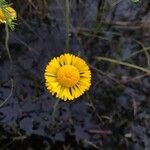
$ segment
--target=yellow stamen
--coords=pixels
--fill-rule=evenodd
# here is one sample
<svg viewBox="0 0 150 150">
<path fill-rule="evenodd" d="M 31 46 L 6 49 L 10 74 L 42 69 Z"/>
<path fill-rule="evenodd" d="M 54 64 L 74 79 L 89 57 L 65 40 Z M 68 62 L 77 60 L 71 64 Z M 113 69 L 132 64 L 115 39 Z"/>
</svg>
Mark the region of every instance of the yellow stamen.
<svg viewBox="0 0 150 150">
<path fill-rule="evenodd" d="M 59 69 L 57 75 L 57 79 L 60 84 L 65 87 L 69 87 L 67 88 L 74 86 L 78 81 L 80 77 L 80 76 L 79 72 L 77 68 L 71 65 L 65 65 Z"/>
</svg>

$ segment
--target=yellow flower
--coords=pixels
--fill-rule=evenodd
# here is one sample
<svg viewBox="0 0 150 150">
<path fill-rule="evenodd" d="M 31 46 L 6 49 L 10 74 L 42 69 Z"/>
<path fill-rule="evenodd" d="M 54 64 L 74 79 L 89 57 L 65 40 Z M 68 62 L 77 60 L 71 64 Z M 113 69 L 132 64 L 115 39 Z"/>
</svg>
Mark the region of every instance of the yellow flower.
<svg viewBox="0 0 150 150">
<path fill-rule="evenodd" d="M 78 57 L 71 54 L 64 54 L 59 57 L 53 58 L 46 67 L 45 72 L 45 83 L 47 88 L 52 94 L 52 95 L 56 94 L 56 97 L 66 101 L 67 100 L 72 100 L 79 97 L 80 96 L 86 91 L 88 90 L 91 84 L 91 71 L 90 71 L 88 66 L 84 60 Z"/>
<path fill-rule="evenodd" d="M 0 8 L 0 23 L 6 23 L 6 19 L 9 19 L 10 21 L 16 19 L 17 16 L 16 16 L 16 11 L 12 7 L 10 7 L 9 6 L 6 8 L 6 11 L 8 15 L 7 17 L 5 16 L 6 14 L 3 13 L 2 9 Z M 8 17 L 8 18 L 7 18 Z"/>
</svg>

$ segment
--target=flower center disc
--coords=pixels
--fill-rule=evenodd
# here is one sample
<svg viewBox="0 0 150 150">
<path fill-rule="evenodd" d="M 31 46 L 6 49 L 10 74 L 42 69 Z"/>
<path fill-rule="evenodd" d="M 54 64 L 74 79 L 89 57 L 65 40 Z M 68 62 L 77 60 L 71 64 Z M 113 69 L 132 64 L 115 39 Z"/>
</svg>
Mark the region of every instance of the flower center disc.
<svg viewBox="0 0 150 150">
<path fill-rule="evenodd" d="M 74 86 L 78 81 L 80 77 L 80 76 L 79 72 L 77 68 L 71 65 L 67 65 L 63 66 L 58 70 L 57 75 L 57 79 L 60 84 L 65 87 L 69 87 L 67 88 Z"/>
</svg>

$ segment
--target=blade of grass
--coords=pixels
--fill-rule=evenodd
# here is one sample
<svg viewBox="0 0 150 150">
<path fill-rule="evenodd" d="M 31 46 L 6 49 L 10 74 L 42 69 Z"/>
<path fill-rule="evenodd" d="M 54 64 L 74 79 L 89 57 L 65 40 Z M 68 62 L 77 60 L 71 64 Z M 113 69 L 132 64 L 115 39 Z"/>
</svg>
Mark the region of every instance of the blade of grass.
<svg viewBox="0 0 150 150">
<path fill-rule="evenodd" d="M 150 67 L 150 56 L 146 48 L 145 47 L 140 41 L 136 40 L 135 40 L 143 49 L 145 53 L 147 60 L 147 64 L 149 69 Z"/>
<path fill-rule="evenodd" d="M 132 57 L 136 55 L 145 51 L 146 49 L 147 52 L 150 51 L 150 47 L 149 47 L 142 49 L 133 53 L 127 57 L 122 60 L 124 61 L 131 58 Z"/>
<path fill-rule="evenodd" d="M 149 74 L 150 74 L 150 70 L 136 65 L 125 62 L 120 61 L 115 59 L 104 57 L 96 57 L 97 60 L 100 61 L 102 60 L 105 61 L 112 63 L 113 63 L 125 66 L 136 69 L 140 70 Z"/>
<path fill-rule="evenodd" d="M 14 137 L 13 140 L 8 143 L 2 147 L 1 146 L 0 150 L 4 150 L 5 149 L 12 144 L 17 141 L 26 139 L 28 137 L 24 136 L 19 136 L 21 137 Z"/>
</svg>

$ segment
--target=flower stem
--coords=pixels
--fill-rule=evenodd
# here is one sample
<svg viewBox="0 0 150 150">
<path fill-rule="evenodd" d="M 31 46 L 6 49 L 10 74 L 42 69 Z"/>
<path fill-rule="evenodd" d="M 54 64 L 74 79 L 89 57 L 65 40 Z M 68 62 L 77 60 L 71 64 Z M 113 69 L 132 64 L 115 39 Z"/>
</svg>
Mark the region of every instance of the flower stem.
<svg viewBox="0 0 150 150">
<path fill-rule="evenodd" d="M 6 99 L 0 104 L 0 108 L 7 102 L 12 95 L 13 91 L 13 87 L 14 87 L 12 74 L 13 70 L 13 63 L 9 48 L 8 44 L 9 38 L 9 31 L 8 26 L 9 25 L 5 24 L 5 29 L 6 35 L 5 42 L 5 46 L 8 56 L 10 63 L 10 75 L 11 75 L 10 79 L 11 83 L 10 88 L 11 86 L 10 92 Z"/>
</svg>

